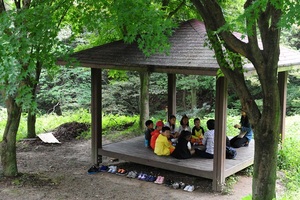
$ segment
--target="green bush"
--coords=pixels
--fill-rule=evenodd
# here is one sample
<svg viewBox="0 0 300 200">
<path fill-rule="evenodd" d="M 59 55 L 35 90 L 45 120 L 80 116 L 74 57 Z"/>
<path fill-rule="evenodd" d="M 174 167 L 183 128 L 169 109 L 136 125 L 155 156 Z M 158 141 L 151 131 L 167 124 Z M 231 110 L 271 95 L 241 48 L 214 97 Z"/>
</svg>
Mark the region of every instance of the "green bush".
<svg viewBox="0 0 300 200">
<path fill-rule="evenodd" d="M 289 193 L 293 193 L 297 194 L 298 189 L 300 186 L 300 146 L 299 147 L 300 139 L 299 131 L 300 127 L 299 120 L 300 116 L 298 114 L 297 116 L 293 116 L 287 117 L 286 124 L 286 134 L 284 142 L 281 148 L 278 153 L 278 169 L 283 172 L 285 173 L 285 177 L 284 181 Z M 298 199 L 300 196 L 299 191 L 298 193 Z"/>
</svg>

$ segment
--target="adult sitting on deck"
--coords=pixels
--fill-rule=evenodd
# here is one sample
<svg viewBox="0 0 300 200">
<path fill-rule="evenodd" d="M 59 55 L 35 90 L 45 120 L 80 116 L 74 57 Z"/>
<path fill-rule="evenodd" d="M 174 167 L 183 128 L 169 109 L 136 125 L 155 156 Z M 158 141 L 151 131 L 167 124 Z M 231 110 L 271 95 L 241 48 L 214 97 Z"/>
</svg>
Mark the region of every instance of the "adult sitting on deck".
<svg viewBox="0 0 300 200">
<path fill-rule="evenodd" d="M 234 125 L 234 127 L 239 129 L 240 130 L 240 134 L 234 137 L 230 140 L 230 146 L 235 148 L 244 147 L 242 146 L 247 147 L 252 138 L 253 134 L 252 128 L 247 115 L 244 109 L 242 109 L 241 113 L 241 117 L 240 124 L 238 124 Z"/>
<path fill-rule="evenodd" d="M 170 128 L 168 127 L 163 127 L 162 129 L 162 133 L 158 136 L 156 140 L 154 152 L 156 155 L 163 156 L 168 156 L 173 152 L 175 148 L 172 144 L 168 139 L 170 138 Z"/>
</svg>

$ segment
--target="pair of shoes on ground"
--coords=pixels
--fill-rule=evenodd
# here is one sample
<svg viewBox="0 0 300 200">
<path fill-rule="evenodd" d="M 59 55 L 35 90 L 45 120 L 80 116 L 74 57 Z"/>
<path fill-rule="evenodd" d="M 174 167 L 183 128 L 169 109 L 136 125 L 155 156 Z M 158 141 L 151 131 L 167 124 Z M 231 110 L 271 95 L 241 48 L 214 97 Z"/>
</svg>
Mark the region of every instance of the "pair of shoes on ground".
<svg viewBox="0 0 300 200">
<path fill-rule="evenodd" d="M 172 186 L 174 182 L 175 181 L 169 180 L 171 179 L 166 179 L 164 182 L 165 185 L 169 187 L 173 187 Z"/>
<path fill-rule="evenodd" d="M 185 187 L 185 183 L 181 182 L 175 182 L 172 184 L 172 188 L 175 189 L 184 189 Z"/>
<path fill-rule="evenodd" d="M 158 176 L 154 182 L 154 183 L 159 184 L 163 184 L 164 182 L 164 177 L 162 176 Z"/>
<path fill-rule="evenodd" d="M 188 185 L 184 187 L 184 191 L 193 192 L 195 188 L 194 185 Z"/>
<path fill-rule="evenodd" d="M 156 181 L 157 177 L 156 179 L 156 176 L 150 175 L 149 174 L 145 181 L 152 182 Z"/>
<path fill-rule="evenodd" d="M 121 175 L 126 175 L 127 173 L 127 171 L 125 169 L 121 168 L 119 168 L 116 173 L 116 174 Z"/>
<path fill-rule="evenodd" d="M 99 171 L 103 172 L 107 172 L 109 168 L 107 167 L 109 166 L 102 165 L 99 167 Z"/>
<path fill-rule="evenodd" d="M 94 174 L 99 172 L 99 168 L 95 165 L 93 165 L 88 171 L 89 174 Z"/>
<path fill-rule="evenodd" d="M 142 172 L 140 172 L 138 176 L 139 181 L 140 180 L 144 180 L 145 182 L 148 178 L 148 175 Z"/>
<path fill-rule="evenodd" d="M 111 173 L 115 174 L 117 171 L 117 166 L 111 166 L 107 167 L 109 168 L 107 172 L 110 173 Z"/>
<path fill-rule="evenodd" d="M 136 178 L 138 175 L 136 171 L 130 171 L 127 175 L 128 178 Z"/>
</svg>

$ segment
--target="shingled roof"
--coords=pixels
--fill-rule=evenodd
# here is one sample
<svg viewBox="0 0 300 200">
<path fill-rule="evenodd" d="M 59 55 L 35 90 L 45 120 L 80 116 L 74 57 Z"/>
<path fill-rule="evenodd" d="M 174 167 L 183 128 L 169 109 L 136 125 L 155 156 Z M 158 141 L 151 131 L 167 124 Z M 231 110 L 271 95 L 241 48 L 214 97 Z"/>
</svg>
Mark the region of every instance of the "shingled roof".
<svg viewBox="0 0 300 200">
<path fill-rule="evenodd" d="M 170 40 L 171 49 L 168 55 L 164 54 L 155 54 L 147 58 L 138 47 L 137 43 L 127 44 L 122 40 L 84 50 L 71 55 L 73 57 L 77 59 L 82 66 L 87 67 L 109 69 L 144 71 L 169 73 L 188 74 L 216 75 L 219 66 L 214 56 L 214 52 L 208 47 L 204 45 L 207 39 L 206 35 L 206 31 L 204 23 L 194 19 L 181 23 L 179 28 L 175 30 Z M 300 52 L 281 47 L 279 66 L 283 66 L 300 65 Z M 249 64 L 244 67 L 249 71 L 254 71 L 253 65 Z M 67 63 L 61 60 L 57 64 L 65 64 Z M 288 69 L 283 69 L 280 71 L 284 71 Z"/>
</svg>

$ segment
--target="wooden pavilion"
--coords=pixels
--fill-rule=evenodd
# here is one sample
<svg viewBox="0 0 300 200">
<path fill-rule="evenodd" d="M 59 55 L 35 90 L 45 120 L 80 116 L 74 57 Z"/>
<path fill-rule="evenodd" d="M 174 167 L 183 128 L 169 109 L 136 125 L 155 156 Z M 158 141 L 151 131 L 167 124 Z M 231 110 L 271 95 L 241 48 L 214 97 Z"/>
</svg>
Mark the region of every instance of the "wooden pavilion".
<svg viewBox="0 0 300 200">
<path fill-rule="evenodd" d="M 122 41 L 118 41 L 84 50 L 70 56 L 74 58 L 79 62 L 81 66 L 91 68 L 92 90 L 91 108 L 92 112 L 92 162 L 98 164 L 102 162 L 102 156 L 107 156 L 146 165 L 194 175 L 214 180 L 213 181 L 213 190 L 220 191 L 227 177 L 253 164 L 254 160 L 254 142 L 251 142 L 249 147 L 237 149 L 238 155 L 236 159 L 232 160 L 225 159 L 226 124 L 227 96 L 227 80 L 223 77 L 217 78 L 216 83 L 215 119 L 216 123 L 215 132 L 215 155 L 213 160 L 205 159 L 197 159 L 179 160 L 171 158 L 161 157 L 154 155 L 152 151 L 144 147 L 143 136 L 120 142 L 106 145 L 102 145 L 102 88 L 101 83 L 102 77 L 102 69 L 111 69 L 147 72 L 166 73 L 168 76 L 168 114 L 172 114 L 176 113 L 176 74 L 216 76 L 219 66 L 214 56 L 214 52 L 204 45 L 207 39 L 206 35 L 206 31 L 204 23 L 194 19 L 185 22 L 176 30 L 170 40 L 171 48 L 168 55 L 162 54 L 157 54 L 147 57 L 139 50 L 136 43 L 130 44 L 126 44 Z M 288 69 L 289 70 L 300 67 L 300 53 L 296 51 L 282 47 L 279 62 L 279 84 L 282 109 L 281 122 L 281 131 L 283 136 L 285 131 L 286 95 Z M 249 64 L 244 66 L 245 71 L 249 74 L 255 73 L 253 66 Z M 59 60 L 58 64 L 67 64 L 67 61 Z"/>
</svg>

